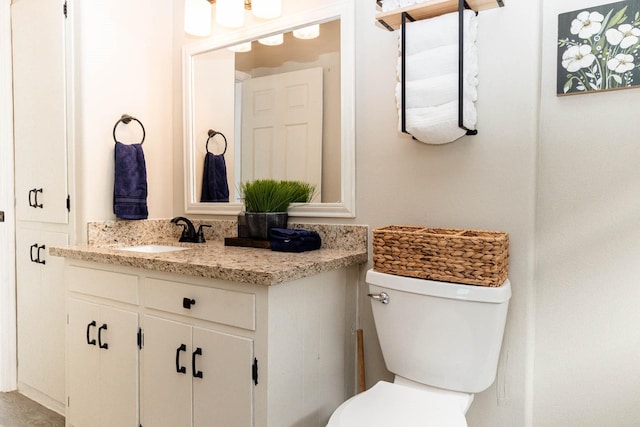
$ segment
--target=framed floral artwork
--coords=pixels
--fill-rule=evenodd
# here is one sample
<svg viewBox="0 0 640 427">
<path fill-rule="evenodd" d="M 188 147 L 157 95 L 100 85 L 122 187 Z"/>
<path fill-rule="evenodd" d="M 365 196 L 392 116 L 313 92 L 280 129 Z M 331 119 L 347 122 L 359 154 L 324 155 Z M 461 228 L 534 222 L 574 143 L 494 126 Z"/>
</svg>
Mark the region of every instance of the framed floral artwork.
<svg viewBox="0 0 640 427">
<path fill-rule="evenodd" d="M 640 85 L 640 0 L 627 0 L 560 14 L 558 18 L 558 46 L 557 95 L 569 95 L 609 90 L 625 89 Z"/>
</svg>

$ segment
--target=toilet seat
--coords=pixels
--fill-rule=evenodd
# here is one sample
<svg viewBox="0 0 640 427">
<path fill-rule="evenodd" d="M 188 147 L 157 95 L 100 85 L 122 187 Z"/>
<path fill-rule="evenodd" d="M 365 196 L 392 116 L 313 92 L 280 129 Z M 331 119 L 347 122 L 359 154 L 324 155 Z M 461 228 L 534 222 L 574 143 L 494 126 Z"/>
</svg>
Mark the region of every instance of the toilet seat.
<svg viewBox="0 0 640 427">
<path fill-rule="evenodd" d="M 329 421 L 327 427 L 388 427 L 392 426 L 413 427 L 467 427 L 465 416 L 459 402 L 444 395 L 438 396 L 431 393 L 427 394 L 420 390 L 402 385 L 380 381 L 370 389 L 353 397 L 345 402 L 334 412 Z"/>
</svg>

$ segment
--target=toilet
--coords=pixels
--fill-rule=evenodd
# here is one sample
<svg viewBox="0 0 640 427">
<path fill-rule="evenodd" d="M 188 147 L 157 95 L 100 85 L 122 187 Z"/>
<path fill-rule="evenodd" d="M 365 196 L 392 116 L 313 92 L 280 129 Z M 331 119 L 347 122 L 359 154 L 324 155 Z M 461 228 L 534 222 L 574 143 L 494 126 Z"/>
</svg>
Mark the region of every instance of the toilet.
<svg viewBox="0 0 640 427">
<path fill-rule="evenodd" d="M 472 402 L 474 394 L 487 389 L 495 379 L 511 291 L 509 279 L 497 288 L 440 282 L 393 275 L 368 270 L 366 277 L 369 288 L 375 324 L 387 370 L 395 374 L 394 383 L 380 381 L 368 390 L 353 397 L 338 407 L 331 416 L 327 427 L 389 427 L 393 426 L 412 427 L 467 427 L 465 415 Z"/>
</svg>

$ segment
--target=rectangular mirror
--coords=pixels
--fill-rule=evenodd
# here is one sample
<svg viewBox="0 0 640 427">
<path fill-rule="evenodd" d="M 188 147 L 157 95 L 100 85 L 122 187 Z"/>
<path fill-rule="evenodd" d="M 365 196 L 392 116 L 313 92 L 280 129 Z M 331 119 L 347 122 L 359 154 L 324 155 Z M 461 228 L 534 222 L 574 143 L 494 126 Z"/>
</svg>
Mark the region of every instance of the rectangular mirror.
<svg viewBox="0 0 640 427">
<path fill-rule="evenodd" d="M 290 207 L 290 216 L 329 217 L 355 217 L 354 52 L 353 5 L 345 2 L 284 17 L 232 32 L 221 34 L 183 48 L 183 78 L 185 149 L 185 213 L 227 215 L 237 215 L 243 208 L 237 190 L 239 182 L 262 178 L 301 180 L 315 184 L 318 191 L 312 203 Z M 221 199 L 202 196 L 204 160 L 208 151 L 226 165 L 229 201 L 201 201 Z M 318 24 L 319 35 L 313 39 L 294 37 L 293 32 Z M 264 38 L 283 36 L 282 45 L 266 45 Z M 252 50 L 242 52 L 248 43 Z"/>
</svg>

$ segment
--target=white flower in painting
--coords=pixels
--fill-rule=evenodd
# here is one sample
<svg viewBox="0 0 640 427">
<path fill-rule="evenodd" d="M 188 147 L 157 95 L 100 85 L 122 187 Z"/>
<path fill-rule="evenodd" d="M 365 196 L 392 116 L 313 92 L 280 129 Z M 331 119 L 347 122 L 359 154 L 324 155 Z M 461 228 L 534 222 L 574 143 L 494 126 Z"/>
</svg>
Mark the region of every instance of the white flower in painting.
<svg viewBox="0 0 640 427">
<path fill-rule="evenodd" d="M 581 39 L 586 39 L 597 33 L 601 30 L 604 17 L 603 15 L 597 12 L 593 12 L 583 11 L 577 15 L 576 19 L 572 20 L 570 32 L 575 35 L 576 33 Z"/>
<path fill-rule="evenodd" d="M 634 62 L 634 56 L 627 54 L 621 54 L 616 55 L 615 57 L 607 61 L 607 65 L 608 69 L 618 73 L 624 73 L 631 70 L 635 68 Z"/>
<path fill-rule="evenodd" d="M 605 35 L 608 42 L 613 45 L 620 45 L 621 48 L 625 49 L 637 43 L 640 39 L 640 29 L 637 28 L 629 24 L 624 24 L 615 29 L 613 28 L 606 31 Z"/>
<path fill-rule="evenodd" d="M 578 69 L 589 67 L 596 59 L 595 55 L 591 53 L 592 49 L 590 45 L 584 44 L 580 46 L 572 46 L 565 51 L 562 57 L 562 66 L 569 72 L 574 72 L 580 70 Z"/>
</svg>

